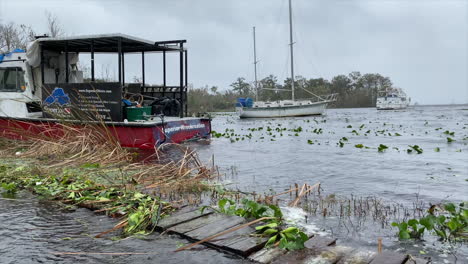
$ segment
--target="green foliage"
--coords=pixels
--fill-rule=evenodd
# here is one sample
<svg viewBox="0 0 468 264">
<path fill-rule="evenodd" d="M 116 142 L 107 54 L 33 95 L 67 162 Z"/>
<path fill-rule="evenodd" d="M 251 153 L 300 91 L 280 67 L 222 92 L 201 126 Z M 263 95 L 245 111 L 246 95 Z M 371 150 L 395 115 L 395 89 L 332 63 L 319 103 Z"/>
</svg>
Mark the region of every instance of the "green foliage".
<svg viewBox="0 0 468 264">
<path fill-rule="evenodd" d="M 444 132 L 444 134 L 452 136 L 455 136 L 455 132 L 451 132 L 447 130 L 447 131 Z"/>
<path fill-rule="evenodd" d="M 311 97 L 308 91 L 318 95 L 324 95 L 332 93 L 338 93 L 338 99 L 333 105 L 340 108 L 355 107 L 374 107 L 376 102 L 377 92 L 392 87 L 392 83 L 389 78 L 381 75 L 372 73 L 362 74 L 358 72 L 352 72 L 347 75 L 338 75 L 330 80 L 322 78 L 306 78 L 302 76 L 296 76 L 295 81 L 296 92 L 295 95 L 297 99 L 306 99 Z M 239 77 L 230 85 L 231 89 L 221 91 L 216 86 L 209 87 L 208 85 L 198 88 L 193 88 L 188 90 L 188 105 L 190 113 L 221 111 L 232 111 L 238 97 L 254 97 L 255 93 L 254 88 L 245 78 Z M 291 93 L 272 89 L 291 89 L 292 85 L 291 79 L 288 78 L 281 83 L 275 75 L 270 75 L 259 81 L 259 87 L 268 88 L 259 90 L 259 100 L 268 100 L 273 101 L 291 99 Z"/>
<path fill-rule="evenodd" d="M 251 200 L 246 199 L 242 199 L 240 206 L 232 200 L 225 198 L 218 200 L 218 207 L 214 209 L 222 213 L 229 215 L 235 215 L 243 217 L 249 219 L 253 218 L 256 219 L 264 217 L 274 217 L 280 219 L 283 217 L 281 210 L 277 206 L 273 205 L 263 205 Z M 202 207 L 202 213 L 207 207 L 209 206 Z"/>
<path fill-rule="evenodd" d="M 257 219 L 265 217 L 270 217 L 271 219 L 267 220 L 265 225 L 256 227 L 257 233 L 260 235 L 269 237 L 265 247 L 270 247 L 279 241 L 279 248 L 290 250 L 295 250 L 304 248 L 304 244 L 308 239 L 307 235 L 301 231 L 296 227 L 288 227 L 283 229 L 283 214 L 280 209 L 280 208 L 274 205 L 264 205 L 248 199 L 242 199 L 240 206 L 230 199 L 225 198 L 218 201 L 218 207 L 213 209 L 221 213 L 240 216 L 249 219 Z M 208 207 L 206 206 L 201 209 L 203 211 Z"/>
<path fill-rule="evenodd" d="M 345 143 L 343 143 L 348 141 L 349 140 L 345 137 L 342 137 L 337 144 L 338 146 L 339 144 L 339 147 L 342 147 L 340 148 L 344 147 Z"/>
<path fill-rule="evenodd" d="M 364 145 L 362 144 L 357 144 L 356 143 L 355 148 L 360 148 L 360 149 L 364 148 Z"/>
<path fill-rule="evenodd" d="M 413 239 L 420 239 L 423 235 L 425 231 L 431 231 L 443 241 L 462 240 L 468 240 L 468 210 L 465 203 L 461 203 L 457 206 L 452 203 L 448 203 L 442 206 L 444 212 L 443 214 L 435 215 L 434 210 L 430 209 L 428 215 L 418 220 L 416 219 L 411 219 L 408 221 L 399 223 L 393 222 L 391 225 L 399 228 L 398 236 L 400 240 Z"/>
<path fill-rule="evenodd" d="M 315 128 L 312 132 L 316 134 L 322 134 L 323 132 L 322 128 L 317 128 L 319 129 Z"/>
<path fill-rule="evenodd" d="M 388 150 L 388 146 L 381 144 L 378 146 L 378 152 L 384 152 L 387 148 Z"/>
<path fill-rule="evenodd" d="M 447 137 L 447 142 L 450 143 L 455 141 L 457 141 L 449 137 Z"/>
<path fill-rule="evenodd" d="M 44 176 L 38 174 L 34 172 L 33 168 L 29 167 L 0 166 L 0 181 L 2 188 L 13 194 L 18 188 L 25 188 L 47 199 L 63 200 L 73 204 L 100 204 L 114 209 L 106 211 L 110 214 L 118 213 L 123 215 L 126 219 L 128 223 L 124 229 L 124 234 L 128 235 L 147 232 L 149 227 L 154 226 L 161 217 L 167 214 L 167 209 L 163 212 L 159 207 L 165 207 L 170 208 L 169 203 L 134 190 L 132 191 L 111 187 L 107 187 L 94 181 L 87 177 L 88 171 L 85 173 L 79 173 L 83 170 L 64 169 L 61 174 L 55 174 Z M 100 166 L 96 164 L 86 164 L 81 168 L 98 169 Z"/>
<path fill-rule="evenodd" d="M 18 187 L 15 182 L 5 183 L 7 182 L 2 182 L 1 184 L 1 188 L 3 188 L 7 194 L 15 194 L 17 192 L 18 188 Z"/>
<path fill-rule="evenodd" d="M 307 235 L 301 231 L 296 227 L 289 227 L 285 229 L 281 230 L 276 222 L 256 227 L 258 233 L 266 236 L 270 236 L 265 246 L 266 247 L 270 247 L 276 243 L 279 239 L 279 247 L 283 249 L 292 250 L 298 250 L 304 248 L 304 244 L 308 239 Z"/>
<path fill-rule="evenodd" d="M 90 169 L 95 168 L 99 168 L 100 166 L 100 164 L 98 163 L 86 163 L 82 165 L 81 168 Z"/>
<path fill-rule="evenodd" d="M 409 147 L 411 148 L 407 149 L 407 153 L 409 154 L 413 152 L 414 150 L 417 154 L 421 154 L 423 153 L 423 149 L 421 148 L 417 145 L 412 145 L 414 146 L 409 145 Z"/>
<path fill-rule="evenodd" d="M 251 85 L 244 80 L 246 79 L 242 77 L 238 77 L 237 80 L 230 85 L 235 93 L 236 93 L 240 96 L 249 96 L 249 94 L 251 91 Z"/>
</svg>

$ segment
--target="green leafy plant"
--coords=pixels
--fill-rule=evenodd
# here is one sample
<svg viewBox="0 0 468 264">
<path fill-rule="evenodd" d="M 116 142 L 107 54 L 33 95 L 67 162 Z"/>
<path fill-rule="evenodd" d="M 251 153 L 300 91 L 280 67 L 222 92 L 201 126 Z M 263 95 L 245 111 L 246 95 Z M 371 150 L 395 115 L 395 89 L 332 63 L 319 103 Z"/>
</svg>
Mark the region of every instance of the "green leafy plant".
<svg viewBox="0 0 468 264">
<path fill-rule="evenodd" d="M 387 148 L 388 150 L 388 146 L 381 144 L 378 146 L 378 152 L 384 152 Z"/>
<path fill-rule="evenodd" d="M 285 229 L 281 230 L 276 222 L 256 227 L 257 232 L 263 235 L 270 236 L 270 237 L 264 247 L 270 247 L 279 241 L 279 247 L 283 249 L 292 250 L 298 250 L 304 248 L 304 243 L 308 240 L 308 236 L 296 227 L 289 227 Z"/>
<path fill-rule="evenodd" d="M 265 247 L 270 247 L 279 241 L 279 248 L 290 250 L 295 250 L 304 248 L 304 244 L 308 239 L 307 235 L 301 231 L 296 227 L 286 227 L 283 223 L 283 214 L 280 209 L 280 208 L 274 205 L 264 205 L 248 199 L 242 199 L 241 203 L 237 204 L 229 198 L 219 199 L 217 208 L 206 206 L 201 208 L 202 213 L 205 209 L 210 208 L 221 213 L 240 216 L 249 219 L 257 219 L 265 217 L 269 217 L 270 218 L 265 225 L 256 227 L 257 234 L 263 236 L 269 237 Z"/>
<path fill-rule="evenodd" d="M 452 136 L 455 136 L 455 132 L 451 132 L 447 130 L 447 131 L 444 132 L 444 134 Z"/>
<path fill-rule="evenodd" d="M 468 210 L 466 207 L 466 203 L 461 203 L 457 206 L 451 202 L 439 207 L 443 209 L 443 213 L 435 216 L 435 206 L 431 207 L 428 215 L 420 219 L 411 219 L 406 222 L 396 223 L 398 222 L 393 222 L 391 226 L 398 227 L 398 236 L 400 240 L 413 239 L 420 239 L 426 231 L 431 231 L 443 241 L 452 240 L 468 240 Z"/>
<path fill-rule="evenodd" d="M 449 137 L 447 137 L 447 142 L 450 143 L 455 141 L 457 141 Z"/>
<path fill-rule="evenodd" d="M 7 194 L 15 194 L 17 192 L 18 188 L 17 184 L 14 182 L 6 183 L 4 181 L 1 185 L 1 188 L 3 188 Z"/>
<path fill-rule="evenodd" d="M 409 154 L 413 152 L 414 150 L 417 154 L 421 154 L 423 153 L 423 149 L 421 148 L 417 145 L 410 145 L 408 146 L 411 148 L 407 149 L 407 153 Z"/>
</svg>

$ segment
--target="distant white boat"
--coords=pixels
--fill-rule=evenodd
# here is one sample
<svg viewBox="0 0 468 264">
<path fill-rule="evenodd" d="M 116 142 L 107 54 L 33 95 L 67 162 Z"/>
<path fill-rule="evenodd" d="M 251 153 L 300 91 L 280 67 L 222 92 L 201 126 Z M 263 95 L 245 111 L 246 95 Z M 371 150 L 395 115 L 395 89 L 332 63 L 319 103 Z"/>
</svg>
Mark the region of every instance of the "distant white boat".
<svg viewBox="0 0 468 264">
<path fill-rule="evenodd" d="M 282 101 L 268 102 L 255 102 L 253 107 L 237 107 L 237 112 L 241 118 L 264 118 L 283 117 L 306 116 L 315 115 L 319 115 L 324 112 L 326 108 L 328 103 L 335 100 L 327 100 L 314 102 L 310 100 L 280 100 Z"/>
<path fill-rule="evenodd" d="M 379 91 L 376 103 L 377 110 L 394 110 L 403 109 L 407 108 L 410 103 L 411 99 L 404 93 L 402 89 L 398 88 L 391 88 L 383 91 Z"/>
<path fill-rule="evenodd" d="M 304 90 L 316 98 L 312 100 L 295 100 L 294 67 L 293 47 L 292 18 L 291 0 L 289 0 L 289 13 L 290 35 L 291 74 L 291 90 L 287 89 L 263 88 L 262 89 L 279 91 L 290 91 L 292 100 L 268 101 L 260 101 L 245 103 L 244 99 L 238 100 L 236 108 L 240 118 L 262 118 L 285 117 L 320 115 L 324 112 L 327 106 L 331 102 L 336 101 L 337 94 L 332 94 L 325 96 L 318 96 L 304 89 Z M 254 48 L 255 83 L 256 98 L 258 98 L 258 88 L 256 64 L 257 64 L 256 52 L 255 27 L 253 28 Z"/>
</svg>

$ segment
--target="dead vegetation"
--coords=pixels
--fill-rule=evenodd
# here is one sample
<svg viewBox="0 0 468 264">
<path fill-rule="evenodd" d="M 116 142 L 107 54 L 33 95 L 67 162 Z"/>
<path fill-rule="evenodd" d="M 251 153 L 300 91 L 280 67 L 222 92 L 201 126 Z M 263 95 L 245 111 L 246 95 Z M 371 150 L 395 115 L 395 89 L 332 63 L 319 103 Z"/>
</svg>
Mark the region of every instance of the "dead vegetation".
<svg viewBox="0 0 468 264">
<path fill-rule="evenodd" d="M 89 173 L 105 179 L 107 183 L 112 186 L 119 185 L 126 188 L 130 185 L 135 185 L 144 192 L 173 199 L 183 199 L 186 193 L 199 193 L 206 188 L 206 181 L 216 178 L 217 174 L 201 162 L 195 152 L 189 148 L 173 144 L 155 148 L 154 152 L 143 159 L 140 151 L 136 149 L 122 148 L 111 129 L 101 123 L 78 126 L 66 123 L 57 125 L 49 125 L 45 131 L 41 123 L 42 132 L 38 134 L 34 127 L 27 130 L 18 127 L 13 131 L 17 135 L 21 135 L 21 140 L 14 140 L 1 138 L 0 144 L 1 148 L 0 157 L 9 158 L 13 157 L 23 159 L 33 160 L 38 167 L 52 171 L 68 168 L 77 168 L 96 169 Z M 180 152 L 169 159 L 160 159 L 168 148 L 173 152 Z M 192 196 L 189 200 L 195 202 Z"/>
</svg>

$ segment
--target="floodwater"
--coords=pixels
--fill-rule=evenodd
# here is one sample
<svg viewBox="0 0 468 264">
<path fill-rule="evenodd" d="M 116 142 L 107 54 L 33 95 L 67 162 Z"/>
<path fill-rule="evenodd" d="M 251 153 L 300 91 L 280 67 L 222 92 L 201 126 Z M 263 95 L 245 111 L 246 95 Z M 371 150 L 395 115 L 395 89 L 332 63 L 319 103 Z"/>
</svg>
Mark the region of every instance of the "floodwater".
<svg viewBox="0 0 468 264">
<path fill-rule="evenodd" d="M 22 192 L 17 195 L 16 199 L 0 198 L 0 263 L 4 264 L 31 263 L 204 263 L 240 263 L 244 261 L 216 251 L 202 248 L 202 250 L 191 250 L 175 253 L 173 252 L 178 246 L 189 243 L 188 241 L 166 235 L 161 236 L 156 233 L 140 238 L 131 237 L 123 240 L 114 240 L 110 238 L 101 238 L 97 239 L 93 237 L 101 232 L 111 229 L 119 221 L 103 215 L 97 215 L 86 209 L 79 209 L 75 211 L 67 211 L 55 202 L 43 201 L 26 192 Z M 62 253 L 79 253 L 75 255 L 66 255 Z M 103 254 L 101 253 L 116 253 L 115 255 Z M 133 253 L 133 255 L 128 255 L 124 253 Z"/>
<path fill-rule="evenodd" d="M 311 185 L 320 182 L 323 189 L 322 196 L 331 195 L 345 197 L 374 197 L 386 207 L 406 208 L 408 213 L 416 212 L 416 207 L 428 209 L 429 205 L 438 203 L 468 201 L 468 106 L 420 106 L 397 111 L 378 111 L 374 108 L 346 109 L 328 109 L 325 116 L 269 119 L 239 119 L 233 112 L 215 116 L 212 125 L 214 131 L 225 134 L 213 139 L 209 145 L 194 145 L 203 160 L 214 159 L 221 172 L 226 174 L 225 180 L 229 188 L 260 193 L 279 192 L 289 189 L 294 183 Z M 466 245 L 448 245 L 439 243 L 435 237 L 425 236 L 423 241 L 412 243 L 399 243 L 395 235 L 397 231 L 390 226 L 390 222 L 415 217 L 411 214 L 398 215 L 394 220 L 390 215 L 385 222 L 367 218 L 330 216 L 326 217 L 308 214 L 308 225 L 339 239 L 339 243 L 375 252 L 378 238 L 383 238 L 384 249 L 397 250 L 415 255 L 430 256 L 437 263 L 454 263 L 453 253 L 457 253 L 458 263 L 468 263 L 468 249 Z M 379 152 L 378 148 L 381 144 L 388 148 Z M 423 152 L 417 155 L 414 145 Z"/>
<path fill-rule="evenodd" d="M 232 113 L 214 116 L 212 129 L 223 134 L 227 130 L 235 136 L 213 138 L 209 144 L 189 144 L 199 152 L 202 159 L 207 162 L 213 157 L 221 172 L 226 174 L 224 180 L 229 188 L 260 193 L 284 191 L 295 183 L 322 183 L 323 193 L 344 196 L 375 196 L 387 203 L 396 203 L 411 207 L 417 200 L 425 204 L 468 200 L 468 106 L 423 106 L 400 111 L 378 111 L 374 109 L 330 109 L 325 116 L 293 118 L 240 120 Z M 97 239 L 93 236 L 114 226 L 118 221 L 83 209 L 68 212 L 53 202 L 45 202 L 30 194 L 22 192 L 13 200 L 0 198 L 0 263 L 239 263 L 244 261 L 213 250 L 202 250 L 173 253 L 174 249 L 187 241 L 173 237 L 155 234 L 142 238 L 128 238 L 123 240 Z M 441 263 L 454 263 L 451 251 L 432 238 L 416 243 L 399 243 L 395 237 L 395 229 L 379 223 L 334 217 L 322 217 L 310 215 L 305 219 L 306 212 L 294 209 L 288 213 L 297 217 L 297 222 L 306 228 L 339 238 L 339 244 L 375 251 L 377 238 L 383 236 L 384 248 L 415 254 L 424 253 Z M 466 245 L 455 246 L 459 264 L 467 262 L 468 252 Z M 105 252 L 122 253 L 145 253 L 140 255 L 98 255 Z M 421 154 L 407 152 L 410 146 L 418 145 L 422 150 Z M 81 252 L 77 255 L 63 255 L 56 252 Z M 389 147 L 381 152 L 377 149 L 380 144 Z M 456 140 L 448 144 L 447 137 Z M 363 148 L 355 148 L 359 144 L 363 144 Z"/>
<path fill-rule="evenodd" d="M 214 117 L 212 125 L 214 131 L 224 133 L 227 129 L 236 136 L 213 138 L 211 144 L 195 146 L 203 160 L 208 160 L 214 155 L 215 163 L 228 175 L 227 180 L 232 182 L 231 188 L 238 188 L 244 191 L 266 192 L 271 189 L 276 192 L 287 190 L 291 184 L 315 183 L 320 181 L 325 191 L 340 194 L 373 195 L 389 200 L 405 203 L 413 201 L 417 194 L 420 200 L 429 202 L 454 201 L 468 200 L 468 106 L 426 106 L 397 111 L 378 111 L 374 108 L 348 109 L 328 109 L 325 116 L 269 119 L 239 119 L 233 113 Z M 414 150 L 408 155 L 409 146 L 419 145 L 423 152 L 417 155 Z M 389 148 L 380 153 L 377 148 L 381 143 Z M 249 129 L 263 127 L 263 130 L 253 132 Z M 344 136 L 348 141 L 341 140 L 344 145 L 340 147 L 339 142 Z M 362 144 L 365 148 L 355 148 L 356 144 Z M 445 134 L 445 131 L 454 132 L 454 136 Z M 447 143 L 447 137 L 454 139 L 451 143 Z M 245 136 L 252 133 L 251 139 Z M 293 132 L 300 128 L 302 132 Z M 277 130 L 287 128 L 281 132 Z"/>
</svg>

